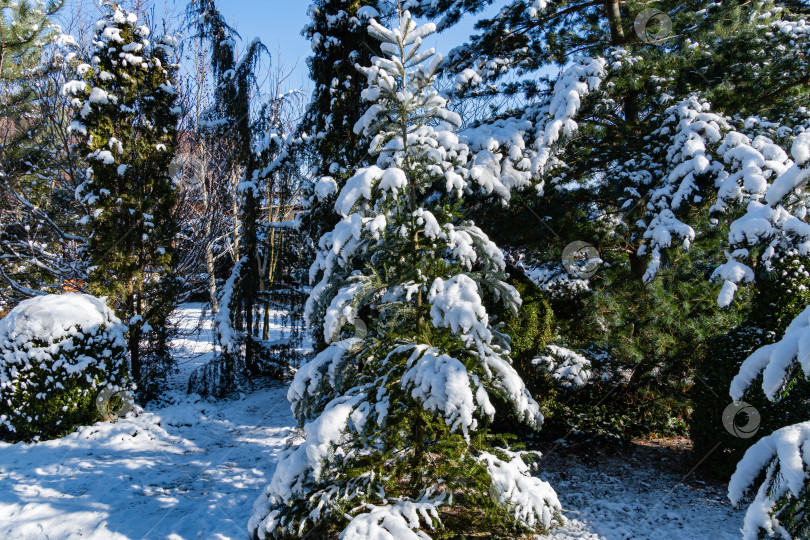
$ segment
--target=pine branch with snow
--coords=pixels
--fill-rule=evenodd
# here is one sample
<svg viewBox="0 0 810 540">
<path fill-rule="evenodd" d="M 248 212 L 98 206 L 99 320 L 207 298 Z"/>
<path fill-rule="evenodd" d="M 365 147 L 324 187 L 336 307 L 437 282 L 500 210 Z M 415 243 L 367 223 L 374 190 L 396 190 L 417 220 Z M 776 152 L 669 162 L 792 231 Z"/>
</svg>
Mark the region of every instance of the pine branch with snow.
<svg viewBox="0 0 810 540">
<path fill-rule="evenodd" d="M 786 538 L 803 538 L 810 527 L 810 523 L 802 509 L 808 500 L 808 488 L 807 479 L 810 469 L 810 421 L 782 428 L 756 442 L 739 463 L 729 485 L 729 497 L 736 506 L 745 500 L 749 489 L 759 484 L 746 512 L 743 536 L 746 540 L 758 539 L 763 531 L 769 534 L 780 534 Z M 787 391 L 800 369 L 805 378 L 810 376 L 810 306 L 792 322 L 779 342 L 759 348 L 745 360 L 731 385 L 730 394 L 734 401 L 740 401 L 756 379 L 761 378 L 761 389 L 769 400 L 776 401 Z"/>
<path fill-rule="evenodd" d="M 764 265 L 770 265 L 773 258 L 799 255 L 805 258 L 809 253 L 810 229 L 804 219 L 803 205 L 793 214 L 786 208 L 804 200 L 803 188 L 810 176 L 810 134 L 803 132 L 796 137 L 791 148 L 792 161 L 787 159 L 785 152 L 768 140 L 759 139 L 747 146 L 727 144 L 731 150 L 744 148 L 749 177 L 741 176 L 742 186 L 750 195 L 746 213 L 731 225 L 729 241 L 734 251 L 728 254 L 729 260 L 714 273 L 725 281 L 718 300 L 721 306 L 730 304 L 739 283 L 754 281 L 754 271 L 743 262 L 751 256 L 749 249 L 761 249 L 760 258 Z M 746 514 L 743 536 L 746 540 L 758 538 L 763 532 L 788 538 L 803 538 L 810 529 L 810 524 L 804 511 L 808 498 L 807 476 L 810 468 L 807 449 L 810 444 L 810 430 L 805 422 L 782 428 L 756 442 L 745 454 L 730 482 L 729 497 L 735 505 L 743 503 L 749 489 L 759 483 Z M 802 384 L 810 372 L 810 306 L 789 324 L 780 341 L 757 349 L 742 364 L 731 384 L 730 393 L 733 400 L 740 401 L 755 382 L 761 379 L 761 390 L 770 401 L 778 401 L 797 384 Z M 766 166 L 771 171 L 772 182 L 761 173 Z M 748 142 L 736 134 L 731 142 Z"/>
<path fill-rule="evenodd" d="M 638 256 L 651 254 L 644 280 L 649 281 L 655 277 L 662 260 L 662 250 L 672 247 L 673 237 L 681 237 L 684 249 L 688 249 L 695 236 L 693 228 L 680 220 L 674 213 L 703 199 L 699 185 L 705 182 L 705 178 L 716 175 L 723 166 L 710 158 L 707 146 L 718 142 L 722 136 L 722 129 L 729 127 L 723 117 L 710 111 L 709 106 L 693 97 L 664 111 L 662 127 L 653 135 L 663 135 L 667 139 L 665 163 L 665 174 L 662 182 L 649 192 L 646 206 L 648 213 L 648 222 L 642 236 L 648 242 L 639 248 Z"/>
<path fill-rule="evenodd" d="M 723 308 L 731 303 L 740 283 L 751 283 L 755 277 L 749 260 L 752 248 L 761 250 L 761 260 L 767 266 L 773 257 L 783 255 L 792 250 L 803 256 L 810 254 L 810 227 L 805 220 L 806 210 L 802 189 L 810 178 L 810 133 L 804 132 L 796 137 L 791 148 L 792 162 L 784 151 L 769 141 L 759 142 L 764 154 L 757 150 L 755 143 L 747 147 L 754 156 L 749 162 L 765 164 L 767 154 L 773 180 L 770 184 L 759 174 L 753 188 L 754 195 L 748 203 L 746 213 L 730 225 L 728 261 L 715 270 L 713 277 L 724 282 L 717 301 Z M 731 152 L 740 148 L 727 145 Z"/>
</svg>

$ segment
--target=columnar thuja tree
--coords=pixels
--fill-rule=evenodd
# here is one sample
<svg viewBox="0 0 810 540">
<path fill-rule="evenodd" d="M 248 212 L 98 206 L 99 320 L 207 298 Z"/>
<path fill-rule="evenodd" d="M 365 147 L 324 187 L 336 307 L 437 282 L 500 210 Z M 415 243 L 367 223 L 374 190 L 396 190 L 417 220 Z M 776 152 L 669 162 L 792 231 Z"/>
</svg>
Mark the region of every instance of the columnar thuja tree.
<svg viewBox="0 0 810 540">
<path fill-rule="evenodd" d="M 354 125 L 365 110 L 360 95 L 365 83 L 363 77 L 357 70 L 356 65 L 369 65 L 371 57 L 379 53 L 379 42 L 373 39 L 366 30 L 369 18 L 379 15 L 380 3 L 376 0 L 316 0 L 309 9 L 312 20 L 304 29 L 304 34 L 311 42 L 313 54 L 308 60 L 311 76 L 315 84 L 311 103 L 299 128 L 310 137 L 313 156 L 318 158 L 316 174 L 334 176 L 346 180 L 358 162 L 366 160 L 368 155 L 365 147 L 361 142 L 361 134 L 354 131 Z"/>
<path fill-rule="evenodd" d="M 549 528 L 558 519 L 559 503 L 550 485 L 530 476 L 522 457 L 506 448 L 505 440 L 488 431 L 497 404 L 506 406 L 530 426 L 539 427 L 543 419 L 538 406 L 510 364 L 508 339 L 493 326 L 495 312 L 517 309 L 521 298 L 505 281 L 503 254 L 476 225 L 463 219 L 465 195 L 486 186 L 492 175 L 468 159 L 468 150 L 451 129 L 461 120 L 445 108 L 445 100 L 433 89 L 434 72 L 441 59 L 432 50 L 420 51 L 421 40 L 435 30 L 432 24 L 418 28 L 406 11 L 393 31 L 371 20 L 370 33 L 382 42 L 383 57 L 364 70 L 369 83 L 362 96 L 372 104 L 354 128 L 368 138 L 377 164 L 357 170 L 340 192 L 334 207 L 341 221 L 320 240 L 320 251 L 310 273 L 315 285 L 306 307 L 309 320 L 321 333 L 328 347 L 298 371 L 288 394 L 305 439 L 281 458 L 271 484 L 256 504 L 249 529 L 259 538 L 342 534 L 342 538 L 426 538 L 424 531 L 440 529 L 501 531 L 505 534 Z"/>
<path fill-rule="evenodd" d="M 174 51 L 175 39 L 167 35 L 152 42 L 148 27 L 139 25 L 137 16 L 109 3 L 106 16 L 96 24 L 91 55 L 78 68 L 79 79 L 66 84 L 65 91 L 72 94 L 76 115 L 71 129 L 80 139 L 78 151 L 89 163 L 76 194 L 88 213 L 81 221 L 90 232 L 86 252 L 92 267 L 89 286 L 95 293 L 107 296 L 119 315 L 129 324 L 128 342 L 134 380 L 148 385 L 169 360 L 165 349 L 166 319 L 176 301 L 177 281 L 173 274 L 173 244 L 176 228 L 172 215 L 176 197 L 176 187 L 169 174 L 169 166 L 174 156 L 177 124 L 181 109 L 176 103 Z"/>
</svg>

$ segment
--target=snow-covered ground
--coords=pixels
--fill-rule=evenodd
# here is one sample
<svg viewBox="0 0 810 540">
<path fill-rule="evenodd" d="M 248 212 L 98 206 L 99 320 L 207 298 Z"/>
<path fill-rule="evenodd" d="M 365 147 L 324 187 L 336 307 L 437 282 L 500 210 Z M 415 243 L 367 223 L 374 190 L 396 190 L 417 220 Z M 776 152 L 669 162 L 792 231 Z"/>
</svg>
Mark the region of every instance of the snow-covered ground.
<svg viewBox="0 0 810 540">
<path fill-rule="evenodd" d="M 184 394 L 190 372 L 213 358 L 211 320 L 202 315 L 203 304 L 188 304 L 174 313 L 181 335 L 173 342 L 179 371 L 170 378 L 164 404 L 112 424 L 102 423 L 87 427 L 63 439 L 35 444 L 0 444 L 0 539 L 141 539 L 244 538 L 253 502 L 271 478 L 277 457 L 295 423 L 282 385 L 258 389 L 237 399 L 216 402 L 197 399 Z"/>
<path fill-rule="evenodd" d="M 177 335 L 173 341 L 173 354 L 178 371 L 170 376 L 168 383 L 170 391 L 186 391 L 190 373 L 214 358 L 213 333 L 213 319 L 207 304 L 201 303 L 192 303 L 183 305 L 172 314 L 172 322 L 176 325 Z"/>
<path fill-rule="evenodd" d="M 553 448 L 546 453 L 541 477 L 552 484 L 557 492 L 568 520 L 566 526 L 543 538 L 552 540 L 628 540 L 632 539 L 735 540 L 740 538 L 744 512 L 733 508 L 728 500 L 725 486 L 696 479 L 689 455 L 685 451 L 636 444 L 625 450 L 609 448 L 584 454 Z"/>
<path fill-rule="evenodd" d="M 239 400 L 215 403 L 184 401 L 133 418 L 87 427 L 63 439 L 35 444 L 0 445 L 0 539 L 60 539 L 73 538 L 96 539 L 185 538 L 243 538 L 247 536 L 246 525 L 254 500 L 270 479 L 279 449 L 283 446 L 293 420 L 286 397 L 286 388 L 279 387 L 255 391 Z"/>
<path fill-rule="evenodd" d="M 189 372 L 212 357 L 210 321 L 199 323 L 202 305 L 187 305 L 176 313 L 183 333 L 175 343 L 181 371 L 170 381 L 166 403 L 117 422 L 86 427 L 63 439 L 35 444 L 0 444 L 0 539 L 206 539 L 247 538 L 246 526 L 254 500 L 270 480 L 278 454 L 295 424 L 286 399 L 286 388 L 279 385 L 250 392 L 234 400 L 214 402 L 190 398 L 183 393 Z M 722 540 L 738 538 L 743 514 L 730 508 L 722 487 L 695 483 L 655 454 L 641 450 L 639 454 L 620 453 L 588 459 L 571 453 L 550 455 L 541 476 L 556 488 L 570 522 L 546 538 L 557 540 L 607 540 L 677 538 L 681 540 Z"/>
</svg>

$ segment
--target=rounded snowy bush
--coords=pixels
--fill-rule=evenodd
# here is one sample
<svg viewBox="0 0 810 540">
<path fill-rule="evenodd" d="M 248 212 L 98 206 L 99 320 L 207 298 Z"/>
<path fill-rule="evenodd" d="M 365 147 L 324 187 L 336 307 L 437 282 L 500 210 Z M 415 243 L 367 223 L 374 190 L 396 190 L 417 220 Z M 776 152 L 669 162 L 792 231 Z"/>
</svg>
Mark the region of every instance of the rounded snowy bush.
<svg viewBox="0 0 810 540">
<path fill-rule="evenodd" d="M 22 302 L 0 320 L 0 438 L 11 440 L 27 440 L 59 436 L 81 425 L 93 422 L 100 418 L 96 397 L 103 388 L 109 388 L 108 394 L 126 390 L 128 375 L 126 352 L 125 327 L 102 299 L 82 294 L 70 293 L 37 297 Z"/>
</svg>

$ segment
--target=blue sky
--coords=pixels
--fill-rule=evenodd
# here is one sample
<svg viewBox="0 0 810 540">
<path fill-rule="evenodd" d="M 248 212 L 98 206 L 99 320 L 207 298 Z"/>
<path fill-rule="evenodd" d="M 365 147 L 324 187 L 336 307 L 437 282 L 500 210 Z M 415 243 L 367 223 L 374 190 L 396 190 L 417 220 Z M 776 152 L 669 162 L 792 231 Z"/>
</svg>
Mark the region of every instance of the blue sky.
<svg viewBox="0 0 810 540">
<path fill-rule="evenodd" d="M 307 22 L 307 10 L 311 0 L 217 0 L 220 10 L 232 26 L 236 29 L 247 44 L 255 37 L 260 37 L 271 52 L 273 64 L 277 61 L 276 50 L 281 47 L 282 64 L 289 70 L 295 66 L 295 71 L 290 81 L 292 87 L 307 87 L 308 72 L 305 60 L 310 51 L 308 42 L 301 34 L 301 30 Z M 70 23 L 71 18 L 78 12 L 82 14 L 81 19 L 88 21 L 97 20 L 102 13 L 99 8 L 100 0 L 66 0 L 65 5 L 57 17 L 58 23 L 68 31 L 75 30 Z M 160 20 L 165 17 L 176 21 L 181 19 L 189 0 L 152 0 L 148 3 L 154 6 L 155 19 Z M 126 7 L 132 8 L 139 0 L 117 0 Z"/>
<path fill-rule="evenodd" d="M 271 52 L 274 66 L 280 61 L 286 72 L 295 68 L 290 80 L 291 87 L 295 87 L 309 89 L 306 59 L 311 50 L 308 42 L 301 34 L 301 30 L 308 23 L 307 10 L 310 3 L 308 0 L 225 0 L 219 2 L 221 12 L 247 43 L 255 37 L 259 37 Z M 279 48 L 281 56 L 277 57 Z"/>
<path fill-rule="evenodd" d="M 311 90 L 308 80 L 308 70 L 305 59 L 311 54 L 309 43 L 301 34 L 301 30 L 308 22 L 307 11 L 310 0 L 222 0 L 219 4 L 222 12 L 247 42 L 254 37 L 259 37 L 272 53 L 274 65 L 280 60 L 286 70 L 295 69 L 289 81 L 291 86 L 306 90 Z M 449 50 L 465 41 L 473 30 L 474 21 L 479 17 L 468 16 L 457 26 L 426 41 L 428 45 L 435 47 L 439 52 L 446 54 Z M 493 7 L 483 14 L 491 14 L 498 9 Z M 281 57 L 277 59 L 277 51 L 280 46 Z"/>
<path fill-rule="evenodd" d="M 258 36 L 271 52 L 273 65 L 281 64 L 286 72 L 291 71 L 286 90 L 297 88 L 307 92 L 311 91 L 306 60 L 311 51 L 308 41 L 301 35 L 301 31 L 308 21 L 307 10 L 312 1 L 308 0 L 219 0 L 218 4 L 221 11 L 228 21 L 239 33 L 246 44 Z M 426 45 L 434 47 L 443 54 L 466 40 L 472 32 L 474 21 L 484 15 L 493 15 L 499 7 L 492 7 L 478 16 L 467 16 L 457 25 L 444 33 L 427 39 Z M 173 17 L 182 15 L 188 0 L 153 0 L 156 18 L 160 19 L 166 11 Z M 67 0 L 63 14 L 67 18 L 80 4 L 85 14 L 90 13 L 95 19 L 99 0 Z M 119 0 L 126 6 L 138 0 Z M 495 1 L 496 6 L 502 5 L 505 1 Z"/>
</svg>

